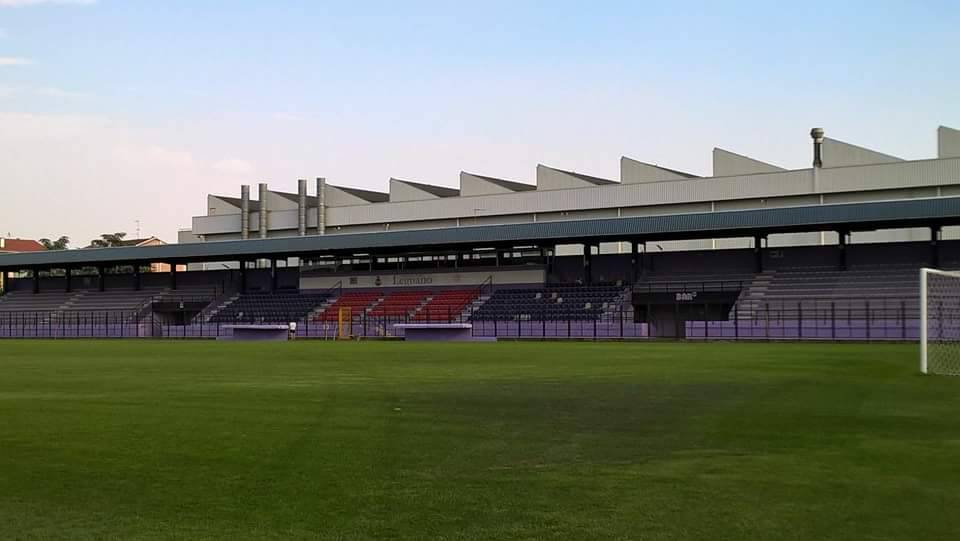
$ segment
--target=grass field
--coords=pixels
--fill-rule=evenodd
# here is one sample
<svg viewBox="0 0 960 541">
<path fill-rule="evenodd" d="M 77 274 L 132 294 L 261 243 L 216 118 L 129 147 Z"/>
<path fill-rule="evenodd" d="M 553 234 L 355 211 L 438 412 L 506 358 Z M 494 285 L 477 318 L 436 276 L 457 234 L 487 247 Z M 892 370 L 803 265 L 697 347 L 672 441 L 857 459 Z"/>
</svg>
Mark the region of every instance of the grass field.
<svg viewBox="0 0 960 541">
<path fill-rule="evenodd" d="M 917 375 L 916 346 L 801 344 L 601 344 L 525 343 L 422 345 L 395 343 L 326 343 L 232 344 L 205 342 L 0 341 L 0 539 L 240 539 L 257 538 L 384 539 L 953 539 L 960 525 L 960 379 Z"/>
</svg>

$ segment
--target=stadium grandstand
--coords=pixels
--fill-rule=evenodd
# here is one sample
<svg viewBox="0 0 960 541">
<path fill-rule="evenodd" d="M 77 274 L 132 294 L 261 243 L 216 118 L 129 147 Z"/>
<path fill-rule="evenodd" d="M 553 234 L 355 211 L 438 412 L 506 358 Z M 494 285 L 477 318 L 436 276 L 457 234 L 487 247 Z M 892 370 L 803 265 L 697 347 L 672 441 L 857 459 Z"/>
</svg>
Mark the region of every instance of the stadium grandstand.
<svg viewBox="0 0 960 541">
<path fill-rule="evenodd" d="M 919 267 L 960 268 L 960 131 L 940 126 L 936 158 L 913 161 L 825 137 L 822 129 L 814 129 L 811 168 L 789 170 L 721 148 L 713 149 L 713 177 L 702 177 L 623 156 L 618 181 L 538 164 L 535 185 L 463 172 L 458 189 L 390 178 L 388 192 L 361 190 L 316 180 L 312 196 L 308 180 L 299 180 L 297 193 L 273 191 L 261 183 L 257 200 L 252 200 L 249 186 L 240 186 L 239 196 L 207 195 L 207 215 L 197 216 L 174 244 L 136 242 L 113 248 L 1 254 L 0 270 L 7 279 L 0 303 L 0 336 L 219 336 L 232 324 L 297 322 L 299 336 L 314 337 L 353 336 L 394 336 L 399 322 L 470 322 L 477 336 L 555 338 L 671 338 L 916 340 L 919 332 Z"/>
</svg>

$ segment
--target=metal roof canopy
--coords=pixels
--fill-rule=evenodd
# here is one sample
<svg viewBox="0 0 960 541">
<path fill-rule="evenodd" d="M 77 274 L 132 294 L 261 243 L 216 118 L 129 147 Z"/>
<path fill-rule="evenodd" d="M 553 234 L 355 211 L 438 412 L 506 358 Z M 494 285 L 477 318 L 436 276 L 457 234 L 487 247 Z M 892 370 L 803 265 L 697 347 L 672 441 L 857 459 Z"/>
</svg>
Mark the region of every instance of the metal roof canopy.
<svg viewBox="0 0 960 541">
<path fill-rule="evenodd" d="M 0 255 L 0 270 L 71 267 L 158 262 L 181 263 L 250 260 L 265 258 L 307 257 L 329 254 L 373 253 L 385 255 L 415 251 L 455 249 L 465 250 L 480 247 L 511 247 L 519 244 L 550 245 L 625 241 L 634 240 L 644 241 L 742 237 L 779 233 L 837 230 L 849 231 L 960 224 L 960 197 L 953 197 L 733 211 L 481 226 L 371 233 L 335 234 L 207 243 L 175 244 L 153 247 L 123 247 L 40 252 Z"/>
</svg>

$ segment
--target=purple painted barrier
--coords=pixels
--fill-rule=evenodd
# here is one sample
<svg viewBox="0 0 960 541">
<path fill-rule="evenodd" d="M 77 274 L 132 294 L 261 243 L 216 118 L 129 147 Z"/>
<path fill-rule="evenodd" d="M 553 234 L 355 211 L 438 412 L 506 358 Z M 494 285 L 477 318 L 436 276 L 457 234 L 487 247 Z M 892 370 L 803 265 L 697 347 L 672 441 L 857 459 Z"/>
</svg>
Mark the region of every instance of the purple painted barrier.
<svg viewBox="0 0 960 541">
<path fill-rule="evenodd" d="M 267 325 L 259 324 L 257 325 L 226 325 L 225 329 L 232 331 L 232 335 L 226 335 L 219 337 L 220 339 L 254 341 L 285 341 L 289 339 L 289 325 Z"/>
<path fill-rule="evenodd" d="M 685 323 L 686 339 L 742 339 L 746 340 L 767 339 L 800 340 L 853 340 L 862 341 L 919 340 L 919 319 L 869 321 L 861 318 L 860 320 L 778 320 L 774 321 L 762 320 L 718 321 L 689 321 Z"/>
<path fill-rule="evenodd" d="M 419 323 L 411 324 L 395 324 L 394 329 L 399 332 L 403 332 L 405 336 L 405 340 L 412 341 L 471 341 L 474 337 L 471 324 L 461 323 L 441 324 Z"/>
<path fill-rule="evenodd" d="M 478 336 L 512 338 L 545 338 L 549 339 L 570 338 L 580 339 L 589 338 L 647 338 L 647 324 L 623 321 L 610 322 L 595 320 L 557 320 L 554 321 L 474 321 L 474 334 Z"/>
</svg>

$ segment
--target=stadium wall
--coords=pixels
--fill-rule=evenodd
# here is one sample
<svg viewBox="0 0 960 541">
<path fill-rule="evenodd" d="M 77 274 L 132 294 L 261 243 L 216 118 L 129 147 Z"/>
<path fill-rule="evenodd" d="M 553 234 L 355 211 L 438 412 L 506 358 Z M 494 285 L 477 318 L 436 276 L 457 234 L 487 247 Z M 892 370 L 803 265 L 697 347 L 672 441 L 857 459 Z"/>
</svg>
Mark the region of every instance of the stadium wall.
<svg viewBox="0 0 960 541">
<path fill-rule="evenodd" d="M 346 289 L 359 288 L 402 287 L 480 286 L 488 282 L 492 285 L 531 284 L 543 284 L 545 280 L 545 269 L 541 268 L 511 270 L 485 271 L 467 271 L 461 272 L 441 271 L 382 272 L 339 274 L 324 276 L 301 276 L 300 281 L 300 289 L 327 289 L 340 286 Z"/>
<path fill-rule="evenodd" d="M 467 197 L 446 197 L 423 200 L 329 207 L 326 215 L 330 234 L 355 231 L 355 227 L 372 226 L 379 230 L 392 229 L 402 222 L 417 228 L 465 226 L 475 223 L 511 223 L 561 219 L 581 219 L 604 209 L 615 215 L 650 215 L 691 212 L 703 212 L 765 207 L 779 207 L 888 199 L 931 197 L 960 193 L 960 158 L 902 161 L 851 166 L 641 183 L 575 187 Z M 234 214 L 194 217 L 194 234 L 221 235 L 239 231 L 239 208 Z M 271 229 L 296 233 L 296 209 L 271 211 Z M 312 207 L 307 223 L 316 224 L 316 209 Z M 256 211 L 250 223 L 257 224 Z"/>
</svg>

